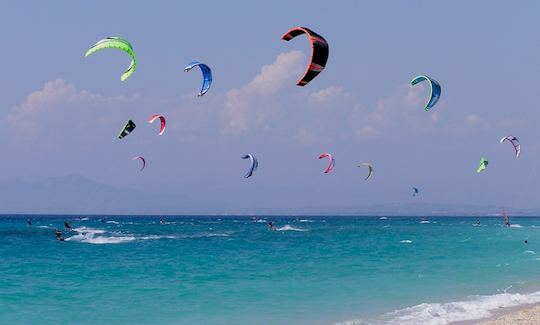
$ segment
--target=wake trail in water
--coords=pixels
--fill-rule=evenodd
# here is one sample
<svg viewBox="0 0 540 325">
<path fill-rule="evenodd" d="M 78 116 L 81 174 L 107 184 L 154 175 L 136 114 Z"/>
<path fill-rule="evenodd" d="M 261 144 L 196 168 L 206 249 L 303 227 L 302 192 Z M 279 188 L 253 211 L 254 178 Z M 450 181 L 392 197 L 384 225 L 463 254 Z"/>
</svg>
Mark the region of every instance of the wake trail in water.
<svg viewBox="0 0 540 325">
<path fill-rule="evenodd" d="M 288 225 L 286 225 L 282 227 L 276 229 L 276 231 L 296 231 L 300 232 L 309 231 L 306 229 L 302 228 L 298 228 Z"/>
</svg>

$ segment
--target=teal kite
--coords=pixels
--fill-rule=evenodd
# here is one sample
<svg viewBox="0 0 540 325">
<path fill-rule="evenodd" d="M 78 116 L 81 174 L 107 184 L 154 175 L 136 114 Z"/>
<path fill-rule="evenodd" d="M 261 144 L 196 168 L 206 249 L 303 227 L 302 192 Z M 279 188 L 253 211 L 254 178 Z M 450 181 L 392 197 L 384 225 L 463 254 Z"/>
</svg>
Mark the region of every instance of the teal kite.
<svg viewBox="0 0 540 325">
<path fill-rule="evenodd" d="M 413 86 L 421 82 L 426 81 L 429 83 L 430 87 L 430 96 L 428 102 L 426 103 L 424 107 L 425 111 L 428 111 L 436 104 L 439 99 L 441 95 L 441 88 L 440 84 L 436 80 L 424 75 L 420 75 L 416 77 L 411 81 L 411 85 Z"/>
</svg>

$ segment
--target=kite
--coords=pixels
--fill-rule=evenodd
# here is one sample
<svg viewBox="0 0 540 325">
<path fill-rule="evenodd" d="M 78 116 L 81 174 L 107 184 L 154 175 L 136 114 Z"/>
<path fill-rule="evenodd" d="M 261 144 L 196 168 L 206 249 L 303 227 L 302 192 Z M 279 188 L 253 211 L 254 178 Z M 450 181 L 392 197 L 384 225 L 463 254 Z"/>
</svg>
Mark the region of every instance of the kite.
<svg viewBox="0 0 540 325">
<path fill-rule="evenodd" d="M 430 96 L 428 101 L 425 105 L 424 110 L 428 111 L 436 104 L 439 99 L 441 95 L 441 87 L 439 83 L 435 80 L 427 76 L 423 75 L 420 75 L 416 77 L 411 81 L 411 85 L 413 86 L 421 82 L 426 81 L 429 83 L 430 87 Z"/>
<path fill-rule="evenodd" d="M 305 86 L 319 74 L 324 69 L 328 59 L 329 53 L 329 49 L 327 41 L 320 35 L 305 27 L 294 27 L 288 31 L 282 36 L 282 40 L 288 41 L 300 35 L 305 34 L 308 36 L 312 49 L 310 61 L 308 66 L 303 76 L 298 80 L 297 85 L 300 86 Z"/>
<path fill-rule="evenodd" d="M 323 153 L 321 155 L 320 153 L 319 159 L 328 158 L 329 163 L 324 171 L 326 174 L 331 172 L 334 168 L 335 164 L 335 160 L 330 153 Z"/>
<path fill-rule="evenodd" d="M 203 76 L 203 80 L 202 84 L 201 89 L 198 94 L 198 97 L 203 96 L 209 89 L 212 83 L 212 73 L 210 67 L 209 67 L 205 64 L 195 61 L 189 64 L 184 70 L 186 72 L 190 71 L 192 69 L 197 66 L 200 68 Z"/>
<path fill-rule="evenodd" d="M 521 148 L 519 140 L 515 137 L 511 135 L 509 135 L 504 137 L 500 140 L 500 143 L 502 143 L 505 141 L 506 141 L 510 142 L 513 146 L 515 150 L 516 159 L 517 158 L 520 156 Z"/>
<path fill-rule="evenodd" d="M 489 163 L 487 159 L 482 157 L 480 161 L 479 167 L 477 169 L 477 173 L 479 173 L 486 169 Z"/>
<path fill-rule="evenodd" d="M 366 180 L 370 179 L 372 175 L 373 171 L 373 170 L 372 166 L 368 163 L 361 163 L 361 165 L 358 165 L 358 167 L 365 166 L 368 168 L 368 174 L 366 178 L 364 179 Z"/>
<path fill-rule="evenodd" d="M 415 187 L 413 187 L 413 197 L 418 195 L 419 191 L 419 189 Z"/>
<path fill-rule="evenodd" d="M 153 123 L 155 120 L 159 118 L 160 120 L 160 130 L 158 134 L 158 135 L 162 135 L 164 133 L 166 126 L 166 120 L 164 116 L 156 114 L 155 114 L 151 116 L 149 120 L 149 123 Z"/>
<path fill-rule="evenodd" d="M 140 170 L 141 171 L 145 168 L 146 162 L 144 157 L 140 156 L 136 156 L 131 159 L 133 160 L 137 160 L 137 159 L 141 160 L 142 164 L 142 166 Z"/>
<path fill-rule="evenodd" d="M 258 161 L 254 156 L 250 154 L 246 154 L 241 157 L 243 159 L 250 159 L 251 162 L 250 167 L 248 171 L 245 175 L 244 177 L 247 178 L 251 177 L 253 174 L 253 172 L 257 170 L 258 165 Z"/>
<path fill-rule="evenodd" d="M 123 127 L 118 136 L 119 139 L 121 139 L 128 135 L 129 134 L 136 128 L 136 124 L 131 120 L 128 120 L 128 121 L 124 127 Z"/>
<path fill-rule="evenodd" d="M 127 70 L 125 70 L 121 77 L 121 80 L 124 81 L 133 74 L 137 66 L 136 58 L 131 44 L 126 40 L 122 38 L 116 37 L 108 37 L 101 40 L 96 43 L 86 52 L 85 57 L 87 57 L 92 54 L 103 49 L 108 48 L 114 48 L 119 49 L 127 53 L 131 58 L 131 62 Z"/>
</svg>

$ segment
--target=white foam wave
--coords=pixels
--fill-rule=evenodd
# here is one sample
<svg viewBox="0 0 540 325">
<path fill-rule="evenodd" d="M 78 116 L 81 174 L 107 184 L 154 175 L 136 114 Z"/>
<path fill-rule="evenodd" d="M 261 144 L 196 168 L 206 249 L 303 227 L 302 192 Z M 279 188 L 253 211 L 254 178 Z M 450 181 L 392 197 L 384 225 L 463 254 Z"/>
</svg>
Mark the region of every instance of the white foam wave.
<svg viewBox="0 0 540 325">
<path fill-rule="evenodd" d="M 462 321 L 469 321 L 492 317 L 494 311 L 504 308 L 540 303 L 540 291 L 529 294 L 512 293 L 503 293 L 487 296 L 473 296 L 470 300 L 444 303 L 424 303 L 386 314 L 379 318 L 369 323 L 372 324 L 385 324 L 408 325 L 424 324 L 429 325 L 442 325 Z M 343 322 L 337 324 L 366 324 L 364 320 L 359 319 Z"/>
<path fill-rule="evenodd" d="M 515 228 L 524 228 L 519 224 L 511 224 L 510 227 Z"/>
<path fill-rule="evenodd" d="M 115 244 L 128 242 L 133 241 L 136 239 L 134 236 L 101 236 L 94 233 L 79 233 L 79 234 L 69 237 L 64 240 L 69 241 L 75 241 L 93 244 Z"/>
<path fill-rule="evenodd" d="M 522 253 L 526 254 L 536 254 L 536 252 L 531 250 L 527 250 Z"/>
<path fill-rule="evenodd" d="M 176 236 L 168 235 L 150 235 L 148 236 L 144 236 L 139 238 L 139 239 L 144 240 L 151 240 L 168 239 L 173 239 L 177 238 Z"/>
<path fill-rule="evenodd" d="M 87 217 L 83 217 L 78 220 L 82 221 L 86 221 L 90 219 Z"/>
<path fill-rule="evenodd" d="M 231 235 L 227 233 L 212 233 L 204 232 L 206 233 L 201 233 L 189 235 L 184 235 L 179 238 L 190 239 L 204 238 L 213 237 L 228 237 Z"/>
<path fill-rule="evenodd" d="M 300 228 L 296 228 L 289 225 L 286 225 L 282 227 L 276 229 L 276 231 L 298 231 L 302 232 L 305 231 L 309 231 L 306 229 Z"/>
<path fill-rule="evenodd" d="M 315 220 L 305 219 L 300 219 L 299 222 L 309 223 L 313 223 L 314 221 Z"/>
<path fill-rule="evenodd" d="M 388 217 L 380 217 L 379 220 L 388 220 Z"/>
<path fill-rule="evenodd" d="M 80 233 L 88 233 L 101 234 L 106 232 L 106 231 L 102 229 L 98 229 L 87 227 L 82 226 L 82 227 L 73 228 L 72 230 L 77 232 Z"/>
<path fill-rule="evenodd" d="M 119 222 L 115 221 L 106 221 L 106 223 L 113 224 L 119 224 Z"/>
<path fill-rule="evenodd" d="M 107 232 L 101 229 L 97 229 L 86 227 L 73 228 L 73 230 L 78 233 L 73 236 L 69 237 L 64 240 L 69 241 L 74 241 L 87 243 L 94 244 L 115 244 L 128 242 L 132 241 L 136 239 L 135 237 L 130 235 L 116 236 L 109 236 L 103 235 Z"/>
<path fill-rule="evenodd" d="M 401 240 L 400 243 L 405 243 L 409 244 L 413 242 L 410 240 Z"/>
<path fill-rule="evenodd" d="M 254 222 L 261 223 L 265 223 L 268 221 L 264 219 L 257 219 L 255 220 L 254 221 Z"/>
<path fill-rule="evenodd" d="M 230 235 L 231 234 L 223 233 L 206 233 L 198 235 L 201 237 L 229 237 Z"/>
<path fill-rule="evenodd" d="M 432 222 L 425 220 L 420 221 L 421 224 L 428 224 Z"/>
<path fill-rule="evenodd" d="M 48 229 L 52 229 L 52 227 L 46 226 L 38 226 L 38 228 Z"/>
</svg>

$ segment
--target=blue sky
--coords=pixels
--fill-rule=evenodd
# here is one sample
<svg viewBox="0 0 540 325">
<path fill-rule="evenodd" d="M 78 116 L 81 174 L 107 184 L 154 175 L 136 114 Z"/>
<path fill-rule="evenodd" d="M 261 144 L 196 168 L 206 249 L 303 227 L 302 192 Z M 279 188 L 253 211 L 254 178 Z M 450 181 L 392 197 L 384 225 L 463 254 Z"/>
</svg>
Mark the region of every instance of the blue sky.
<svg viewBox="0 0 540 325">
<path fill-rule="evenodd" d="M 250 1 L 181 3 L 172 1 L 137 4 L 129 1 L 51 2 L 3 2 L 0 18 L 3 47 L 0 63 L 0 142 L 4 159 L 0 160 L 1 179 L 39 182 L 55 176 L 78 175 L 112 186 L 184 198 L 177 211 L 241 210 L 254 212 L 269 206 L 292 210 L 315 206 L 336 207 L 411 202 L 411 186 L 418 186 L 423 194 L 415 200 L 428 203 L 473 204 L 538 207 L 536 194 L 540 187 L 540 156 L 537 97 L 540 69 L 537 15 L 540 5 L 530 0 L 520 3 L 453 1 L 341 1 L 338 5 L 321 1 L 274 1 L 263 4 Z M 279 39 L 291 26 L 307 26 L 325 37 L 331 46 L 327 68 L 305 88 L 294 85 L 309 59 L 309 46 L 305 37 L 286 42 Z M 119 77 L 130 62 L 125 53 L 108 49 L 85 59 L 84 51 L 98 40 L 108 36 L 120 36 L 132 41 L 139 63 L 137 70 L 125 83 Z M 425 87 L 410 88 L 407 83 L 417 74 L 427 74 L 442 83 L 442 98 L 431 113 L 421 110 L 427 94 Z M 196 97 L 201 77 L 197 70 L 185 74 L 182 67 L 195 59 L 211 65 L 215 77 L 211 90 L 202 98 Z M 247 152 L 259 157 L 259 170 L 250 180 L 242 178 L 249 163 L 239 158 Z M 510 144 L 499 145 L 498 140 L 509 133 L 522 140 L 522 156 L 516 160 Z M 157 125 L 145 122 L 155 112 L 168 117 L 168 129 L 162 137 L 157 136 Z M 331 175 L 323 175 L 324 162 L 316 159 L 321 152 L 333 152 L 337 166 Z M 122 141 L 115 138 L 120 128 L 131 117 L 139 127 Z M 371 181 L 364 182 L 365 170 L 355 166 L 364 160 L 372 163 L 376 172 Z M 477 175 L 475 170 L 482 155 L 491 160 L 487 172 Z M 142 174 L 131 158 L 137 154 L 146 157 L 148 166 Z M 23 207 L 27 198 L 17 197 Z"/>
</svg>

